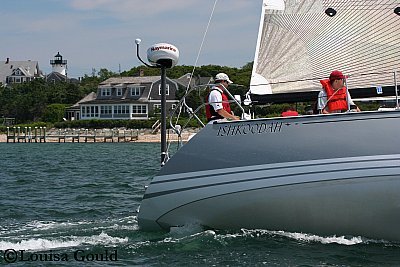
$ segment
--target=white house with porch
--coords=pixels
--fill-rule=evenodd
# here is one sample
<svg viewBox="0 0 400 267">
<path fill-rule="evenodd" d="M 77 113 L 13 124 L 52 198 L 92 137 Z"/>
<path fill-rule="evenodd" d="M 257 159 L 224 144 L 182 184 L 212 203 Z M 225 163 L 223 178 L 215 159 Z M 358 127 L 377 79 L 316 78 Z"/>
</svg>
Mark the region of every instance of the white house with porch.
<svg viewBox="0 0 400 267">
<path fill-rule="evenodd" d="M 124 77 L 110 78 L 99 84 L 95 98 L 87 101 L 81 101 L 79 104 L 79 119 L 85 120 L 86 119 L 148 119 L 151 114 L 160 112 L 161 102 L 161 76 L 139 76 L 137 77 Z M 176 92 L 178 89 L 178 84 L 173 80 L 166 78 L 166 84 L 167 110 L 171 110 L 176 107 L 178 100 L 176 100 Z"/>
</svg>

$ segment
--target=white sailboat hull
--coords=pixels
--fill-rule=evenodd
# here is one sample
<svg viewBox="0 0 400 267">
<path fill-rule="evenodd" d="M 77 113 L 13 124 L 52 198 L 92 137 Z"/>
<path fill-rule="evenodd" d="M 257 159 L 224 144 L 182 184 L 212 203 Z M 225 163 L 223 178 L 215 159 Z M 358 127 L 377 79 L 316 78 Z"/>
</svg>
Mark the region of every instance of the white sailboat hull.
<svg viewBox="0 0 400 267">
<path fill-rule="evenodd" d="M 147 188 L 138 214 L 139 226 L 145 230 L 167 229 L 193 223 L 217 229 L 236 229 L 243 228 L 293 231 L 327 235 L 349 235 L 391 240 L 400 240 L 400 164 L 398 133 L 400 133 L 400 112 L 375 112 L 269 119 L 209 124 L 173 156 Z"/>
</svg>

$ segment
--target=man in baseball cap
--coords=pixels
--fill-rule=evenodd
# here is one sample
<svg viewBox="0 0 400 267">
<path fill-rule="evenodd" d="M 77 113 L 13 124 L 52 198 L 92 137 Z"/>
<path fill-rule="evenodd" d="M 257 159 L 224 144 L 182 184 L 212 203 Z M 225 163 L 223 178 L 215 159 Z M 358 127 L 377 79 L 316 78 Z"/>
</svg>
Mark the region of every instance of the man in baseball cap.
<svg viewBox="0 0 400 267">
<path fill-rule="evenodd" d="M 347 77 L 341 72 L 337 70 L 335 70 L 330 73 L 329 79 L 325 79 L 320 81 L 324 90 L 320 92 L 318 99 L 318 108 L 320 112 L 325 114 L 332 113 L 339 113 L 348 111 L 348 107 L 350 106 L 350 109 L 359 112 L 360 110 L 353 102 L 350 95 L 347 90 L 345 83 Z"/>
<path fill-rule="evenodd" d="M 223 73 L 218 73 L 215 77 L 216 84 L 217 83 L 222 81 L 226 81 L 229 83 L 227 84 L 231 84 L 233 83 L 229 78 L 227 74 Z"/>
<path fill-rule="evenodd" d="M 348 78 L 344 76 L 343 73 L 337 70 L 335 70 L 330 74 L 329 79 L 331 81 L 338 80 L 342 80 Z"/>
<path fill-rule="evenodd" d="M 239 120 L 240 118 L 234 115 L 230 107 L 228 95 L 226 93 L 228 86 L 233 83 L 229 78 L 227 74 L 223 73 L 218 73 L 215 77 L 215 84 L 212 88 L 206 99 L 207 102 L 206 107 L 206 116 L 208 121 L 216 120 L 218 119 Z"/>
</svg>

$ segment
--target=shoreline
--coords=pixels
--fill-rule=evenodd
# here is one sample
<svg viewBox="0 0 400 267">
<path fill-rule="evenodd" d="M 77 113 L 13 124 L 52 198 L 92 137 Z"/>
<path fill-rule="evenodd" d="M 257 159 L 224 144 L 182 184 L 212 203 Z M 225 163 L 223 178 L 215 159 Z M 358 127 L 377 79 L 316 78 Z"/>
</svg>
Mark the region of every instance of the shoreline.
<svg viewBox="0 0 400 267">
<path fill-rule="evenodd" d="M 161 133 L 152 134 L 147 132 L 139 132 L 137 139 L 138 140 L 119 141 L 119 143 L 135 143 L 133 142 L 142 143 L 161 143 Z M 182 141 L 187 142 L 191 136 L 198 132 L 196 131 L 190 131 L 182 133 Z M 167 141 L 176 142 L 178 141 L 178 137 L 176 133 L 171 134 L 170 131 L 167 135 Z M 83 136 L 79 143 L 105 143 L 101 138 L 96 139 L 96 142 L 91 139 L 85 142 Z M 59 143 L 59 140 L 58 138 L 47 137 L 46 140 L 47 143 Z M 0 134 L 0 143 L 7 143 L 7 134 Z M 65 143 L 72 143 L 73 142 L 72 138 L 68 139 L 68 137 Z M 25 143 L 26 140 L 20 140 L 20 142 L 16 141 L 15 143 Z M 114 143 L 118 143 L 117 138 L 114 138 Z M 9 143 L 14 143 L 14 141 L 10 139 Z M 111 140 L 108 140 L 107 143 L 111 143 Z M 64 143 L 62 140 L 60 143 Z M 31 143 L 35 143 L 34 141 Z"/>
</svg>

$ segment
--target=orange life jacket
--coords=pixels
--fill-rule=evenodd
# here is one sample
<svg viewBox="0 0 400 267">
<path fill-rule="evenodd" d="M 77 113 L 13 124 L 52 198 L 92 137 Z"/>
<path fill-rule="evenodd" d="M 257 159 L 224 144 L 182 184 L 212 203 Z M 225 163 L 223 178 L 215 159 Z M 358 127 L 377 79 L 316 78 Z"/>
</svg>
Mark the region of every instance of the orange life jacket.
<svg viewBox="0 0 400 267">
<path fill-rule="evenodd" d="M 283 117 L 296 116 L 297 116 L 299 115 L 297 111 L 289 110 L 287 111 L 285 111 L 281 113 L 282 118 Z"/>
<path fill-rule="evenodd" d="M 325 79 L 327 80 L 321 80 L 320 82 L 325 90 L 327 95 L 328 105 L 329 111 L 332 112 L 343 111 L 347 111 L 348 109 L 346 87 L 344 86 L 336 91 L 333 89 L 329 80 L 330 79 Z"/>
<path fill-rule="evenodd" d="M 229 113 L 231 113 L 231 110 L 228 97 L 224 92 L 224 91 L 221 92 L 221 91 L 214 87 L 206 97 L 206 103 L 207 103 L 205 107 L 206 109 L 206 116 L 208 121 L 214 120 L 217 119 L 223 119 L 223 117 L 217 113 L 214 109 L 212 105 L 208 104 L 209 100 L 209 94 L 213 91 L 215 90 L 221 93 L 222 98 L 222 103 L 224 111 L 225 110 Z"/>
</svg>

